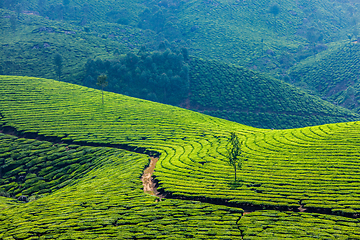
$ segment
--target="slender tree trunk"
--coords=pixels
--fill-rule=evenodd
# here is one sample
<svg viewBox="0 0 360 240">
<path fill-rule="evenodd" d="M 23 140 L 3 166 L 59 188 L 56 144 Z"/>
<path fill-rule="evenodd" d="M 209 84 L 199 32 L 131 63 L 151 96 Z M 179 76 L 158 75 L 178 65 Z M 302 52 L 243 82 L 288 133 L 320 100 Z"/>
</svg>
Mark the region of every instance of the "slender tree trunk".
<svg viewBox="0 0 360 240">
<path fill-rule="evenodd" d="M 59 65 L 58 70 L 58 78 L 60 82 L 61 80 L 61 68 Z"/>
<path fill-rule="evenodd" d="M 237 179 L 236 170 L 236 166 L 234 166 L 235 179 L 235 183 Z"/>
<path fill-rule="evenodd" d="M 102 88 L 102 103 L 104 106 L 104 100 L 103 87 Z"/>
<path fill-rule="evenodd" d="M 277 33 L 277 19 L 275 15 L 274 17 L 274 22 L 275 30 Z"/>
</svg>

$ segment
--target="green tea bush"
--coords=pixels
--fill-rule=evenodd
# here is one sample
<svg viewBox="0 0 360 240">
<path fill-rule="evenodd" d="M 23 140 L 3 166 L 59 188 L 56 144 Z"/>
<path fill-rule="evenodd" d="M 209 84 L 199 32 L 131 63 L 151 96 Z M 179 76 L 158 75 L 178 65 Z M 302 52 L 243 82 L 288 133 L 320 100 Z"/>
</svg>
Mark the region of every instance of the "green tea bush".
<svg viewBox="0 0 360 240">
<path fill-rule="evenodd" d="M 91 238 L 96 230 L 97 236 L 125 238 L 141 234 L 149 236 L 148 228 L 150 219 L 155 222 L 153 212 L 149 218 L 139 218 L 138 210 L 145 216 L 144 207 L 164 209 L 163 215 L 171 214 L 171 218 L 156 219 L 156 225 L 151 225 L 156 233 L 168 228 L 172 234 L 183 236 L 181 232 L 201 238 L 218 238 L 223 233 L 213 221 L 218 221 L 223 209 L 211 204 L 202 212 L 194 212 L 187 207 L 185 213 L 176 207 L 190 200 L 198 200 L 241 207 L 249 207 L 296 211 L 300 208 L 310 212 L 319 212 L 313 220 L 321 224 L 324 214 L 336 214 L 356 218 L 360 212 L 358 195 L 359 167 L 358 151 L 360 122 L 339 123 L 285 130 L 258 129 L 179 108 L 112 93 L 105 92 L 106 104 L 102 105 L 100 91 L 57 81 L 25 77 L 1 76 L 0 122 L 2 129 L 19 129 L 50 137 L 63 136 L 64 145 L 50 146 L 48 151 L 38 151 L 44 156 L 66 153 L 66 146 L 78 143 L 84 146 L 76 148 L 76 152 L 87 152 L 98 158 L 99 163 L 88 173 L 76 180 L 67 176 L 70 165 L 58 172 L 56 187 L 44 197 L 16 208 L 7 208 L 0 219 L 5 236 L 20 234 L 32 236 L 29 229 L 41 219 L 45 221 L 36 232 L 44 231 L 43 226 L 56 239 L 59 235 L 51 229 L 60 229 L 62 236 L 69 238 L 78 236 L 69 230 L 74 227 L 86 230 Z M 154 173 L 159 185 L 158 191 L 184 200 L 168 200 L 158 203 L 154 202 L 155 198 L 143 193 L 139 179 L 148 160 L 142 155 L 114 149 L 115 147 L 153 151 L 161 154 Z M 227 140 L 230 132 L 236 132 L 244 144 L 243 151 L 248 160 L 244 162 L 238 184 L 233 184 L 233 171 L 224 161 Z M 22 144 L 15 140 L 15 144 L 2 149 L 0 155 L 11 171 L 20 167 L 11 157 Z M 1 185 L 7 185 L 6 192 L 18 189 L 17 175 L 26 169 L 22 169 L 14 175 L 1 181 Z M 45 191 L 46 178 L 37 180 L 30 190 Z M 235 229 L 240 215 L 227 215 L 234 221 L 225 224 L 227 229 Z M 19 228 L 10 224 L 9 216 L 17 221 L 28 223 Z M 54 165 L 47 165 L 48 160 L 41 159 L 38 172 Z M 275 228 L 273 236 L 281 238 L 286 234 Z M 79 162 L 75 158 L 63 158 L 74 166 Z M 347 229 L 352 236 L 357 236 L 356 227 Z M 295 228 L 289 232 L 290 236 L 297 236 L 299 229 Z M 110 229 L 120 227 L 122 231 L 104 231 L 104 226 Z M 231 234 L 240 238 L 242 232 L 230 230 Z M 54 212 L 64 221 L 53 221 Z M 190 234 L 182 228 L 184 224 L 192 229 Z M 43 144 L 31 144 L 34 149 L 42 148 Z M 258 235 L 259 229 L 250 229 L 254 236 Z M 41 209 L 41 214 L 24 214 Z M 322 233 L 315 232 L 317 237 L 323 237 Z M 212 220 L 195 226 L 203 220 Z M 97 144 L 97 148 L 85 146 Z M 331 226 L 342 227 L 330 222 Z M 123 213 L 118 217 L 119 208 Z M 160 204 L 171 204 L 164 207 Z"/>
<path fill-rule="evenodd" d="M 191 90 L 190 105 L 183 105 L 190 109 L 194 109 L 209 115 L 226 119 L 255 127 L 268 128 L 293 128 L 356 120 L 358 119 L 358 115 L 346 109 L 341 108 L 328 103 L 320 98 L 312 96 L 286 83 L 272 78 L 246 69 L 242 67 L 228 65 L 217 61 L 211 61 L 193 58 L 190 64 L 190 78 Z"/>
<path fill-rule="evenodd" d="M 70 170 L 60 182 L 53 181 L 49 183 L 46 178 L 37 177 L 43 173 L 28 173 L 25 178 L 30 187 L 23 187 L 21 194 L 34 195 L 29 198 L 31 202 L 21 204 L 10 198 L 0 197 L 0 238 L 5 239 L 14 237 L 21 239 L 34 238 L 39 236 L 59 239 L 68 238 L 84 238 L 88 239 L 101 237 L 108 238 L 155 238 L 161 236 L 165 238 L 176 236 L 180 239 L 191 236 L 201 239 L 238 238 L 240 233 L 236 224 L 242 213 L 242 209 L 218 206 L 194 201 L 174 200 L 167 199 L 157 203 L 157 198 L 143 193 L 139 176 L 148 160 L 148 156 L 127 152 L 119 149 L 85 147 L 85 150 L 90 149 L 89 154 L 93 164 L 81 171 L 81 166 L 74 164 L 67 164 Z M 1 149 L 16 143 L 18 151 L 29 146 L 21 140 L 8 135 L 0 134 Z M 49 147 L 53 143 L 45 142 L 40 142 L 39 146 Z M 11 184 L 16 188 L 16 181 L 9 184 L 1 184 L 0 187 L 6 188 Z M 52 150 L 63 152 L 61 147 L 55 146 Z M 68 147 L 83 148 L 75 145 L 64 145 Z M 33 151 L 40 150 L 33 147 Z M 77 170 L 77 174 L 70 174 Z M 94 156 L 101 152 L 98 157 Z M 63 156 L 62 160 L 67 161 Z"/>
<path fill-rule="evenodd" d="M 353 110 L 358 111 L 359 107 L 359 78 L 360 64 L 358 58 L 354 57 L 359 54 L 360 49 L 360 45 L 354 42 L 348 43 L 342 42 L 338 44 L 325 54 L 320 55 L 318 59 L 311 59 L 290 69 L 290 73 L 291 81 L 300 86 L 305 87 L 317 94 L 321 96 L 328 101 Z"/>
</svg>

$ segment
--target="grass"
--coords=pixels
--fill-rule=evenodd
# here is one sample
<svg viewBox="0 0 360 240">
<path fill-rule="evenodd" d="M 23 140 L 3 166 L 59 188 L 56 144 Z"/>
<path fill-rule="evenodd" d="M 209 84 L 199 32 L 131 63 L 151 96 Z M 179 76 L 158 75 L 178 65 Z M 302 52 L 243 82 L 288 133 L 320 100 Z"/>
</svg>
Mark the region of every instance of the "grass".
<svg viewBox="0 0 360 240">
<path fill-rule="evenodd" d="M 126 144 L 159 152 L 161 156 L 154 173 L 162 189 L 176 196 L 192 199 L 217 199 L 241 206 L 253 205 L 261 207 L 290 210 L 301 206 L 311 211 L 318 211 L 323 214 L 288 214 L 278 222 L 281 226 L 293 221 L 299 222 L 300 227 L 287 233 L 278 228 L 269 231 L 279 237 L 286 236 L 294 238 L 305 235 L 299 230 L 311 233 L 306 216 L 314 218 L 319 227 L 329 224 L 335 229 L 339 228 L 350 236 L 359 235 L 356 227 L 351 228 L 351 219 L 336 217 L 336 223 L 326 221 L 328 213 L 354 217 L 360 213 L 359 197 L 360 193 L 359 184 L 358 134 L 360 126 L 358 122 L 332 124 L 303 128 L 284 130 L 258 129 L 174 107 L 105 92 L 105 104 L 101 105 L 101 91 L 51 80 L 24 77 L 0 76 L 0 110 L 2 127 L 11 126 L 22 132 L 32 132 L 47 136 L 56 136 L 65 140 L 87 144 L 99 143 L 99 147 L 109 144 Z M 142 193 L 140 176 L 148 160 L 146 156 L 112 149 L 95 160 L 103 165 L 94 164 L 94 168 L 72 184 L 64 186 L 38 200 L 12 208 L 8 208 L 0 217 L 4 229 L 3 238 L 12 236 L 22 239 L 38 234 L 53 237 L 75 238 L 84 234 L 91 238 L 95 236 L 125 238 L 158 236 L 163 231 L 168 233 L 163 237 L 176 236 L 186 238 L 190 232 L 199 238 L 241 238 L 239 235 L 261 237 L 262 231 L 245 222 L 246 230 L 238 231 L 236 223 L 243 211 L 209 204 L 205 204 L 201 211 L 194 211 L 200 203 L 182 200 L 168 200 L 158 203 L 154 202 L 156 198 Z M 223 161 L 228 135 L 233 130 L 244 140 L 243 150 L 248 159 L 239 175 L 241 182 L 232 188 L 233 170 Z M 256 214 L 241 219 L 239 224 L 245 221 L 259 221 L 262 217 Z M 172 218 L 165 217 L 155 222 L 161 214 L 171 214 Z M 149 232 L 150 221 L 158 223 Z M 337 236 L 340 231 L 330 232 L 331 236 Z M 186 202 L 184 210 L 179 206 Z M 152 209 L 158 209 L 155 215 Z M 275 212 L 280 216 L 284 213 Z"/>
</svg>

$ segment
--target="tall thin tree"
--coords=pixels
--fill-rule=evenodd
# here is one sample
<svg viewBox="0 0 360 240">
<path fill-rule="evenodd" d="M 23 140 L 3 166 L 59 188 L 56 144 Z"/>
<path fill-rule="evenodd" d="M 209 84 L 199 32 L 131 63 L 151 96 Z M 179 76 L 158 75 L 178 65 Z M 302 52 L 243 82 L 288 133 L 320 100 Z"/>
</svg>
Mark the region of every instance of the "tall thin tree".
<svg viewBox="0 0 360 240">
<path fill-rule="evenodd" d="M 277 26 L 276 27 L 277 23 L 277 19 L 276 18 L 278 14 L 279 14 L 281 10 L 280 6 L 276 3 L 272 4 L 269 8 L 269 13 L 273 14 L 274 18 L 275 26 L 275 30 Z"/>
<path fill-rule="evenodd" d="M 57 74 L 59 82 L 61 80 L 62 68 L 63 64 L 62 66 L 63 59 L 61 54 L 57 53 L 54 56 L 54 61 L 56 74 Z"/>
<path fill-rule="evenodd" d="M 242 153 L 241 147 L 242 143 L 239 139 L 235 132 L 231 132 L 228 141 L 227 146 L 226 159 L 228 164 L 234 168 L 234 179 L 236 183 L 237 177 L 237 170 L 241 170 L 242 168 L 243 161 L 246 160 L 244 155 Z"/>
<path fill-rule="evenodd" d="M 107 80 L 107 76 L 106 74 L 102 74 L 98 76 L 97 81 L 97 85 L 100 86 L 101 86 L 102 90 L 102 104 L 104 104 L 104 96 L 103 92 L 104 86 L 105 88 L 108 84 Z"/>
</svg>

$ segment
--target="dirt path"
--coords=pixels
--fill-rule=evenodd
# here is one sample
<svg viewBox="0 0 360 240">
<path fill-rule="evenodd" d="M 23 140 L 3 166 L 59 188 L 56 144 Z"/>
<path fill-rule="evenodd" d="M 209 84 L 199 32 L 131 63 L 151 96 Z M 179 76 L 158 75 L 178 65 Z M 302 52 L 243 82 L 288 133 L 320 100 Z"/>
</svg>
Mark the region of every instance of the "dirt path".
<svg viewBox="0 0 360 240">
<path fill-rule="evenodd" d="M 179 196 L 177 197 L 171 196 L 173 195 L 166 192 L 162 193 L 161 193 L 157 190 L 157 186 L 158 186 L 153 176 L 152 175 L 159 159 L 158 157 L 153 157 L 149 156 L 150 160 L 150 163 L 148 167 L 146 167 L 141 178 L 141 179 L 143 183 L 143 189 L 145 193 L 155 196 L 159 197 L 160 202 L 162 198 L 180 199 L 183 200 L 195 200 L 197 201 L 210 203 L 220 205 L 230 205 L 225 203 L 227 202 L 222 201 L 218 202 L 214 201 L 211 199 L 204 199 L 196 197 L 194 198 L 187 198 Z M 244 209 L 244 215 L 247 214 L 251 213 L 257 210 L 259 210 L 253 207 L 251 208 L 247 208 L 243 206 L 240 207 Z M 237 207 L 239 206 L 234 206 Z"/>
<path fill-rule="evenodd" d="M 143 174 L 141 178 L 143 185 L 144 192 L 149 194 L 155 196 L 159 197 L 160 200 L 165 197 L 164 195 L 160 194 L 157 190 L 157 185 L 152 176 L 153 173 L 157 162 L 158 162 L 159 158 L 157 157 L 150 157 L 150 162 L 149 166 L 145 169 Z"/>
</svg>

